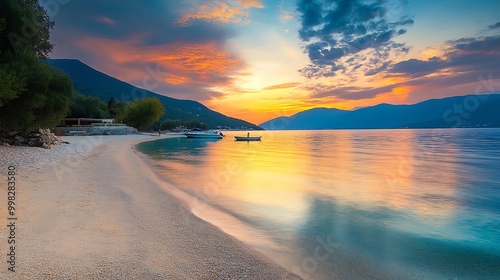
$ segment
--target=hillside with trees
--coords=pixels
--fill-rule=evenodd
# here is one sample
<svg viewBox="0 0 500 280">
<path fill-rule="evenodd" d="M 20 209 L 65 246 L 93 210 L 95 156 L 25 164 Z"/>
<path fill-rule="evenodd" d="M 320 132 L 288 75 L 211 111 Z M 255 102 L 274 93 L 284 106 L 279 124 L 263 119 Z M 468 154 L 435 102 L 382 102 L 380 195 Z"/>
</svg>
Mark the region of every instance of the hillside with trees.
<svg viewBox="0 0 500 280">
<path fill-rule="evenodd" d="M 235 118 L 230 117 L 210 109 L 198 102 L 190 100 L 181 100 L 158 94 L 132 85 L 117 79 L 90 67 L 79 60 L 67 59 L 49 59 L 48 63 L 68 74 L 72 80 L 76 91 L 82 94 L 86 95 L 99 97 L 102 101 L 109 101 L 126 103 L 137 99 L 141 99 L 151 97 L 155 97 L 159 99 L 163 105 L 166 111 L 161 117 L 159 122 L 155 123 L 155 127 L 166 121 L 174 121 L 189 122 L 194 120 L 207 125 L 212 128 L 219 126 L 228 126 L 234 128 L 242 128 L 262 129 L 251 123 Z"/>
</svg>

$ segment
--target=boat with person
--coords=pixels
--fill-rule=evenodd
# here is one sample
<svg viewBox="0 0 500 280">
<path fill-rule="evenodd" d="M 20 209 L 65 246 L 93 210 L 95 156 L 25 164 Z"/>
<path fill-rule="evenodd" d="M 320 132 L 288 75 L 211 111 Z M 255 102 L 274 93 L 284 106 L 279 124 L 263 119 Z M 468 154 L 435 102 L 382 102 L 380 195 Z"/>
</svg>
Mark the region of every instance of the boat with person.
<svg viewBox="0 0 500 280">
<path fill-rule="evenodd" d="M 234 136 L 237 142 L 238 141 L 261 141 L 261 137 L 263 136 L 250 136 L 250 133 L 247 133 L 247 136 Z"/>
<path fill-rule="evenodd" d="M 221 139 L 225 136 L 224 135 L 222 132 L 215 130 L 211 130 L 207 131 L 193 131 L 184 133 L 184 135 L 188 138 L 196 138 L 215 139 Z"/>
</svg>

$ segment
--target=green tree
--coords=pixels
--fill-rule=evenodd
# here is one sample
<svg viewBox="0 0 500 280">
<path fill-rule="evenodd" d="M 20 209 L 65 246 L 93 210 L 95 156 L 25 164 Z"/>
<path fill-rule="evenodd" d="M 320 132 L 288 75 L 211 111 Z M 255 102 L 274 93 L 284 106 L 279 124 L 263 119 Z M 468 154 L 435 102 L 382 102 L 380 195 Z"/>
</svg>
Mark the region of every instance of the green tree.
<svg viewBox="0 0 500 280">
<path fill-rule="evenodd" d="M 10 131 L 29 132 L 35 129 L 43 127 L 52 127 L 59 123 L 60 121 L 67 113 L 73 92 L 72 84 L 70 78 L 46 63 L 40 63 L 36 57 L 30 56 L 26 56 L 14 61 L 11 65 L 22 73 L 25 80 L 23 90 L 20 91 L 18 97 L 9 101 L 2 106 L 0 112 L 0 130 Z M 29 66 L 29 70 L 23 69 Z"/>
<path fill-rule="evenodd" d="M 72 82 L 68 76 L 39 60 L 47 57 L 54 46 L 49 42 L 50 30 L 55 25 L 50 20 L 42 6 L 35 0 L 1 0 L 0 5 L 0 130 L 12 130 L 22 132 L 27 132 L 42 127 L 54 127 L 67 113 L 73 91 Z"/>
<path fill-rule="evenodd" d="M 192 119 L 192 120 L 185 122 L 182 124 L 188 128 L 196 128 L 207 129 L 209 128 L 208 124 L 200 122 L 200 121 L 196 119 Z"/>
<path fill-rule="evenodd" d="M 53 29 L 55 23 L 50 20 L 44 8 L 39 4 L 38 0 L 2 0 L 0 3 L 0 50 L 2 50 L 1 56 L 6 53 L 30 53 L 40 58 L 47 58 L 53 47 L 49 40 L 50 36 L 50 30 Z"/>
<path fill-rule="evenodd" d="M 0 63 L 0 107 L 7 102 L 17 97 L 19 92 L 23 89 L 24 85 L 24 81 L 16 72 L 12 70 L 10 65 L 4 63 Z M 4 33 L 6 22 L 6 18 L 0 18 L 0 33 L 3 39 L 5 37 Z M 2 51 L 5 51 L 2 45 L 0 49 L 0 55 L 2 55 Z"/>
<path fill-rule="evenodd" d="M 147 129 L 149 127 L 162 116 L 165 112 L 164 106 L 158 98 L 154 97 L 152 98 L 146 98 L 140 101 L 136 100 L 129 104 L 124 113 L 124 117 L 123 121 L 130 126 L 134 127 L 141 130 Z"/>
<path fill-rule="evenodd" d="M 113 104 L 113 108 L 115 115 L 115 121 L 118 122 L 123 122 L 125 118 L 125 114 L 128 107 L 128 104 L 123 102 L 115 102 L 114 106 Z"/>
<path fill-rule="evenodd" d="M 181 122 L 182 121 L 178 120 L 167 119 L 160 123 L 159 128 L 163 130 L 172 130 L 180 126 L 181 126 Z"/>
<path fill-rule="evenodd" d="M 112 96 L 108 101 L 107 106 L 109 112 L 111 117 L 115 117 L 116 116 L 116 112 L 114 108 L 114 107 L 116 103 L 116 102 Z"/>
<path fill-rule="evenodd" d="M 187 128 L 198 128 L 205 129 L 203 130 L 209 129 L 209 125 L 207 123 L 203 123 L 196 119 L 194 119 L 187 121 L 167 119 L 166 119 L 161 122 L 159 122 L 155 123 L 155 129 L 170 130 L 172 130 L 181 126 Z"/>
<path fill-rule="evenodd" d="M 6 103 L 18 97 L 19 93 L 25 89 L 25 78 L 21 76 L 11 69 L 10 65 L 6 64 L 0 64 L 0 108 Z"/>
<path fill-rule="evenodd" d="M 107 105 L 101 100 L 97 97 L 92 96 L 88 96 L 76 93 L 73 97 L 71 103 L 70 107 L 70 111 L 67 117 L 74 118 L 109 118 L 110 116 Z"/>
</svg>

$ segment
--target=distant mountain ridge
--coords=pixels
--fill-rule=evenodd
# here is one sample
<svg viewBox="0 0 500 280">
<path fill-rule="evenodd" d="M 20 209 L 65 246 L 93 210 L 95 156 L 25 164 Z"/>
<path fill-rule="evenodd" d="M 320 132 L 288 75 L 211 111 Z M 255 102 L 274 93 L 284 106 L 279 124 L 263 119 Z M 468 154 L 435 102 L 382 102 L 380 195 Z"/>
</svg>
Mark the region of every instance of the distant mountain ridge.
<svg viewBox="0 0 500 280">
<path fill-rule="evenodd" d="M 377 129 L 416 128 L 440 128 L 463 127 L 500 127 L 500 94 L 482 94 L 480 95 L 470 95 L 428 100 L 423 102 L 411 105 L 399 105 L 381 104 L 351 111 L 345 110 L 322 108 L 316 108 L 300 112 L 290 117 L 279 117 L 260 124 L 262 128 L 270 130 L 297 130 L 320 129 Z"/>
<path fill-rule="evenodd" d="M 166 109 L 166 113 L 161 119 L 172 119 L 187 120 L 197 119 L 202 122 L 206 123 L 213 128 L 217 126 L 228 126 L 233 128 L 240 127 L 245 127 L 255 129 L 262 129 L 251 123 L 235 118 L 229 117 L 208 108 L 199 102 L 188 100 L 181 100 L 162 95 L 143 89 L 134 86 L 94 69 L 78 60 L 72 59 L 47 59 L 48 63 L 68 74 L 73 82 L 74 90 L 84 95 L 97 96 L 106 103 L 112 97 L 118 101 L 130 101 L 134 99 L 150 97 L 158 97 Z"/>
</svg>

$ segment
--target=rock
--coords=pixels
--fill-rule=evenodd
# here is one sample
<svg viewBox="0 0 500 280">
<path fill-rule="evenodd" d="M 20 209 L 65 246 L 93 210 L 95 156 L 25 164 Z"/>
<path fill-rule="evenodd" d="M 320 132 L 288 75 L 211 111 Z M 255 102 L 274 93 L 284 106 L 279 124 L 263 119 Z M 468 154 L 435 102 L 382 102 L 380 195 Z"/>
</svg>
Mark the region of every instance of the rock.
<svg viewBox="0 0 500 280">
<path fill-rule="evenodd" d="M 35 147 L 43 147 L 43 143 L 44 144 L 41 140 L 40 138 L 37 138 L 32 141 L 31 142 L 29 145 Z"/>
<path fill-rule="evenodd" d="M 24 143 L 26 141 L 25 138 L 19 135 L 15 136 L 14 139 L 20 143 Z"/>
<path fill-rule="evenodd" d="M 18 133 L 14 134 L 14 132 L 1 132 L 1 134 L 6 136 L 0 137 L 0 145 L 4 145 L 2 144 L 5 143 L 12 145 L 24 146 L 24 145 L 36 147 L 43 147 L 49 149 L 51 145 L 61 145 L 62 139 L 53 133 L 51 133 L 49 129 L 40 129 L 30 134 L 24 134 Z"/>
<path fill-rule="evenodd" d="M 11 131 L 6 134 L 10 137 L 12 137 L 18 134 L 18 132 L 16 131 Z"/>
<path fill-rule="evenodd" d="M 49 134 L 50 132 L 50 130 L 48 129 L 39 129 L 39 133 L 42 134 Z"/>
</svg>

